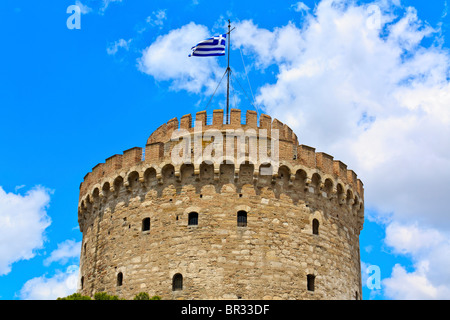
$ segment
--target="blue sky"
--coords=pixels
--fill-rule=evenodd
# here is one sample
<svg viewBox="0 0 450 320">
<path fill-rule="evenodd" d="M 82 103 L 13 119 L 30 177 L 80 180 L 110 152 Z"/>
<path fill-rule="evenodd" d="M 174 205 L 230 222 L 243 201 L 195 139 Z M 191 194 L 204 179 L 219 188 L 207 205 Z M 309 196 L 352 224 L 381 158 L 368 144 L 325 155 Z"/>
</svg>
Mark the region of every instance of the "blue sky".
<svg viewBox="0 0 450 320">
<path fill-rule="evenodd" d="M 366 218 L 360 238 L 364 299 L 444 299 L 450 297 L 450 219 L 445 200 L 449 191 L 450 165 L 450 86 L 448 70 L 450 66 L 447 0 L 411 1 L 401 0 L 359 1 L 330 0 L 314 1 L 145 1 L 127 0 L 39 1 L 3 0 L 0 9 L 0 31 L 2 42 L 0 73 L 0 108 L 2 116 L 0 131 L 0 299 L 52 299 L 72 293 L 77 277 L 81 236 L 77 222 L 78 186 L 90 169 L 110 156 L 136 146 L 143 147 L 150 133 L 167 120 L 204 109 L 226 67 L 225 58 L 187 59 L 190 48 L 205 37 L 225 32 L 226 20 L 231 18 L 233 25 L 231 60 L 234 75 L 250 97 L 252 92 L 258 108 L 292 126 L 302 143 L 332 155 L 346 163 L 364 181 Z M 78 5 L 81 9 L 80 29 L 68 29 L 69 5 Z M 368 288 L 366 269 L 374 265 L 380 269 L 380 289 Z M 247 97 L 235 82 L 232 107 L 251 108 Z M 208 111 L 224 106 L 224 91 L 222 87 L 208 106 Z M 243 60 L 248 74 L 246 79 Z"/>
</svg>

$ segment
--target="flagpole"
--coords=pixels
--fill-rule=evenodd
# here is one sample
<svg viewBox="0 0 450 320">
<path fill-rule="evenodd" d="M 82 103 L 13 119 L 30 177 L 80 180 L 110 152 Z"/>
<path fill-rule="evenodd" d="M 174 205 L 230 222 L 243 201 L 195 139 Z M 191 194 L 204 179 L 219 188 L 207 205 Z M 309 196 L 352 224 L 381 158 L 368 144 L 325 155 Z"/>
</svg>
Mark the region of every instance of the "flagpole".
<svg viewBox="0 0 450 320">
<path fill-rule="evenodd" d="M 227 100 L 226 119 L 226 124 L 229 124 L 229 89 L 230 73 L 231 69 L 230 68 L 230 48 L 231 32 L 230 28 L 231 30 L 230 20 L 228 20 L 229 24 L 228 25 L 228 56 L 227 75 Z"/>
</svg>

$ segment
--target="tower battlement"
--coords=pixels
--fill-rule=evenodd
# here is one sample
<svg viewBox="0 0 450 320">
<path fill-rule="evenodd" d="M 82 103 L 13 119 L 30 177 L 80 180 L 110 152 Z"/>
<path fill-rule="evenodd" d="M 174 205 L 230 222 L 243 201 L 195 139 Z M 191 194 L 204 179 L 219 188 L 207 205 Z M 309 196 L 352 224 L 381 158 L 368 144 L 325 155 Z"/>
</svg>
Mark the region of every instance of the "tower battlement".
<svg viewBox="0 0 450 320">
<path fill-rule="evenodd" d="M 265 129 L 269 132 L 273 129 L 278 129 L 280 133 L 279 139 L 283 140 L 292 141 L 292 143 L 298 143 L 297 137 L 289 127 L 276 119 L 273 120 L 269 115 L 262 114 L 259 119 L 259 125 L 256 111 L 248 110 L 244 118 L 241 117 L 241 109 L 230 109 L 229 123 L 226 125 L 226 118 L 222 109 L 212 111 L 214 114 L 208 116 L 206 111 L 201 111 L 196 113 L 195 118 L 190 114 L 185 115 L 179 119 L 174 118 L 162 125 L 153 132 L 147 141 L 147 145 L 152 143 L 167 142 L 171 137 L 173 131 L 182 129 L 190 132 L 194 131 L 196 125 L 201 126 L 203 130 L 214 129 L 222 130 L 233 129 Z"/>
<path fill-rule="evenodd" d="M 297 137 L 290 127 L 276 119 L 272 121 L 270 116 L 264 114 L 260 115 L 260 126 L 257 125 L 257 115 L 255 111 L 247 111 L 245 124 L 241 123 L 240 109 L 230 109 L 230 124 L 224 124 L 223 110 L 214 110 L 212 123 L 208 125 L 206 111 L 197 112 L 194 124 L 201 125 L 202 131 L 216 129 L 225 131 L 231 129 L 243 129 L 266 130 L 269 138 L 271 130 L 275 129 L 279 130 L 280 149 L 279 158 L 293 171 L 295 166 L 302 166 L 311 170 L 318 169 L 324 174 L 330 175 L 351 186 L 362 200 L 364 192 L 363 184 L 354 171 L 347 169 L 347 165 L 339 160 L 334 160 L 332 156 L 322 152 L 317 153 L 315 148 L 304 145 L 298 145 Z M 80 190 L 86 190 L 101 179 L 118 170 L 125 172 L 138 165 L 155 165 L 155 169 L 162 169 L 157 168 L 159 164 L 171 158 L 171 148 L 176 144 L 171 144 L 171 138 L 176 130 L 187 130 L 190 134 L 194 133 L 195 127 L 192 123 L 192 115 L 188 114 L 179 119 L 173 118 L 158 128 L 149 136 L 145 149 L 137 147 L 126 150 L 121 154 L 114 155 L 106 159 L 104 163 L 97 164 L 85 177 L 80 186 Z"/>
<path fill-rule="evenodd" d="M 361 286 L 359 252 L 359 236 L 364 220 L 364 193 L 363 184 L 354 171 L 347 168 L 346 164 L 323 152 L 316 152 L 315 148 L 300 144 L 296 135 L 287 125 L 262 113 L 258 120 L 256 112 L 248 111 L 243 119 L 239 109 L 231 109 L 228 125 L 222 110 L 214 110 L 211 116 L 203 111 L 172 119 L 155 130 L 147 140 L 145 148 L 135 147 L 110 157 L 98 164 L 85 176 L 80 188 L 78 219 L 83 238 L 83 250 L 81 255 L 80 292 L 91 295 L 100 290 L 132 296 L 137 287 L 151 289 L 153 293 L 170 298 L 230 298 L 242 296 L 249 298 L 346 298 L 361 297 Z M 321 289 L 312 296 L 304 282 L 308 281 L 306 275 L 316 277 Z M 185 290 L 171 290 L 173 277 L 180 274 L 187 280 Z M 246 226 L 236 228 L 236 214 L 245 212 Z M 276 152 L 276 162 L 268 162 L 259 155 L 264 154 L 273 160 Z M 191 212 L 196 214 L 196 227 L 191 226 Z M 314 230 L 313 223 L 320 226 L 320 237 Z M 120 272 L 120 278 L 128 285 L 118 284 L 116 280 Z M 205 159 L 200 156 L 212 153 L 212 157 Z M 241 280 L 235 278 L 236 272 L 243 275 Z M 309 252 L 314 252 L 314 258 L 308 257 Z M 271 284 L 268 289 L 266 279 Z"/>
</svg>

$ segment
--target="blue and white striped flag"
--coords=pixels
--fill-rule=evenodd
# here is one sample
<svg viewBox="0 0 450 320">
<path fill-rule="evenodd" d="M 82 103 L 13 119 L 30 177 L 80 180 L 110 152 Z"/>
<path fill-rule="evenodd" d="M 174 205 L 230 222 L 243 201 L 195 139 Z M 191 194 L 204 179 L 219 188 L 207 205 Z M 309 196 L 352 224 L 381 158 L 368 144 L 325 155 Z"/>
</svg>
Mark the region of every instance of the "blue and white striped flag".
<svg viewBox="0 0 450 320">
<path fill-rule="evenodd" d="M 227 34 L 221 34 L 223 35 L 215 36 L 200 42 L 195 46 L 191 48 L 192 51 L 189 57 L 194 56 L 200 56 L 204 57 L 211 56 L 221 56 L 225 55 L 225 50 L 226 38 Z"/>
</svg>

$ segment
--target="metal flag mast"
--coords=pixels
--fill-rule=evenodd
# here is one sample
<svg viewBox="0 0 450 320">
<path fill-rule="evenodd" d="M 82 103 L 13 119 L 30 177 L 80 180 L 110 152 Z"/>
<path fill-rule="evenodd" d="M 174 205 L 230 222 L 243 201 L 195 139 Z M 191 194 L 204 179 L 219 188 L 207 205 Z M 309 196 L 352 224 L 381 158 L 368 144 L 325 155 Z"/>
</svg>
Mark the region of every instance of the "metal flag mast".
<svg viewBox="0 0 450 320">
<path fill-rule="evenodd" d="M 226 124 L 229 124 L 229 94 L 230 76 L 231 71 L 230 64 L 230 49 L 231 31 L 235 28 L 231 29 L 231 23 L 229 19 L 228 21 L 228 34 L 227 32 L 228 38 L 228 61 L 226 73 L 227 73 L 227 91 L 226 110 Z"/>
<path fill-rule="evenodd" d="M 228 44 L 228 56 L 227 73 L 227 89 L 226 112 L 226 124 L 229 124 L 229 90 L 230 72 L 230 65 L 229 67 L 230 61 L 230 44 L 231 32 L 230 27 L 231 29 L 230 20 L 228 20 Z"/>
<path fill-rule="evenodd" d="M 227 90 L 226 111 L 226 124 L 230 124 L 230 110 L 229 106 L 230 84 L 230 77 L 231 73 L 230 62 L 230 49 L 231 31 L 235 30 L 234 26 L 231 30 L 231 22 L 232 21 L 228 20 L 228 31 L 226 34 L 228 38 L 228 51 L 227 64 L 227 68 L 223 75 L 214 92 L 210 98 L 206 106 L 206 108 L 207 108 L 216 92 L 222 82 L 223 79 L 226 74 L 227 76 Z M 212 55 L 201 54 L 201 56 L 210 56 Z M 200 54 L 192 54 L 195 55 L 200 56 Z M 217 55 L 221 55 L 223 54 L 219 54 Z M 213 54 L 216 55 L 218 54 Z"/>
</svg>

